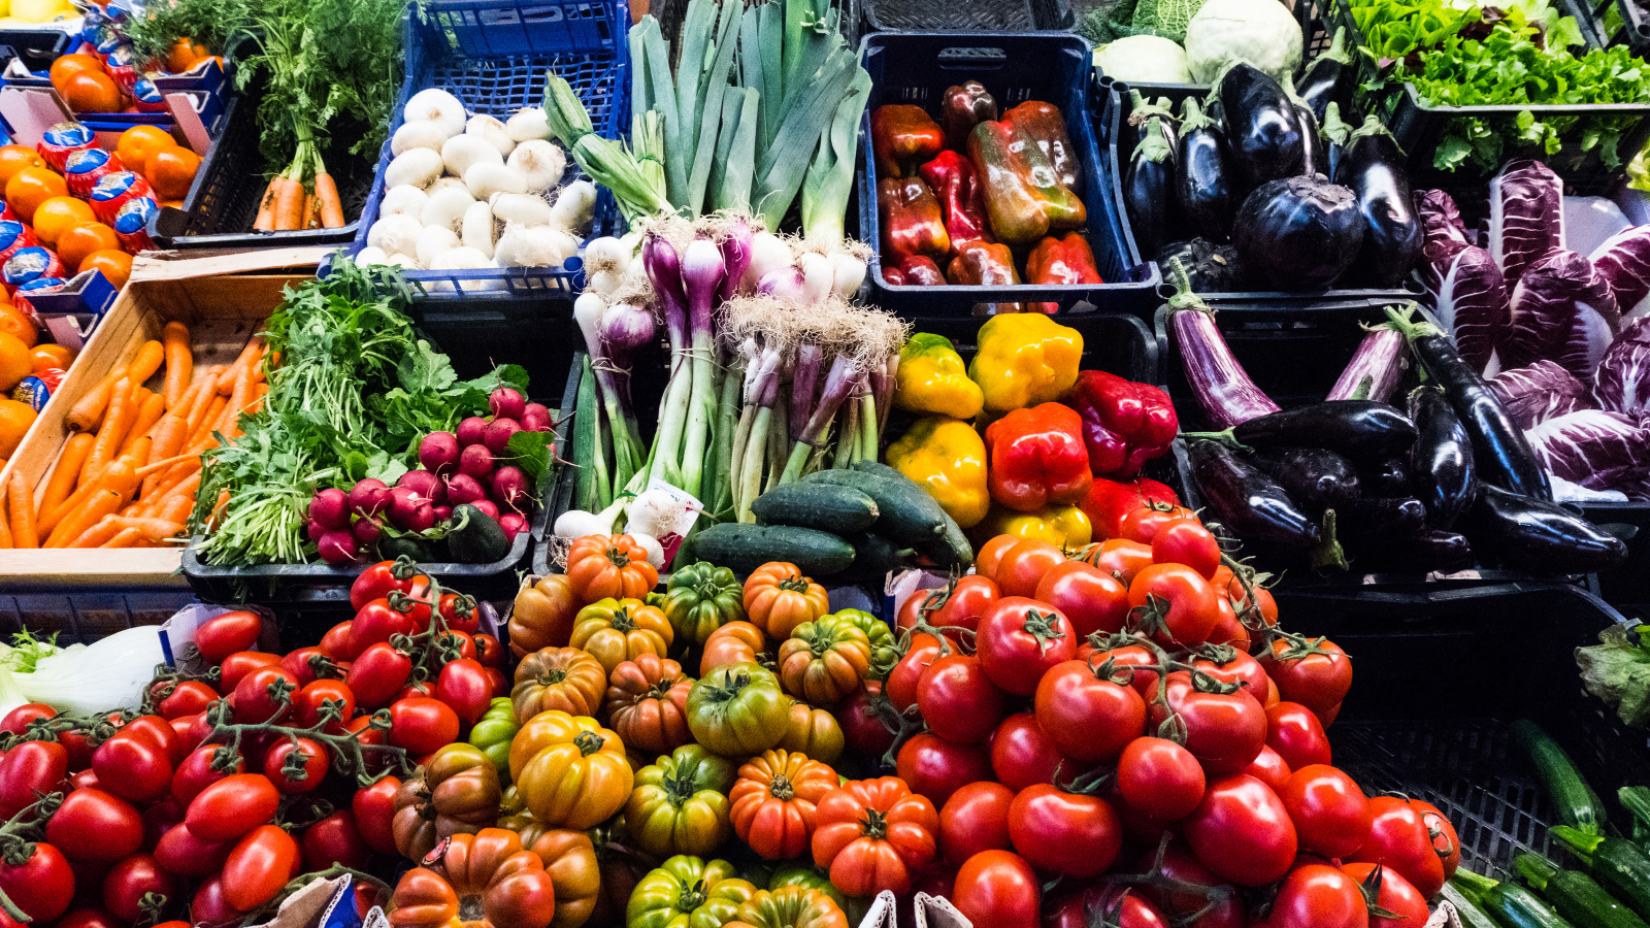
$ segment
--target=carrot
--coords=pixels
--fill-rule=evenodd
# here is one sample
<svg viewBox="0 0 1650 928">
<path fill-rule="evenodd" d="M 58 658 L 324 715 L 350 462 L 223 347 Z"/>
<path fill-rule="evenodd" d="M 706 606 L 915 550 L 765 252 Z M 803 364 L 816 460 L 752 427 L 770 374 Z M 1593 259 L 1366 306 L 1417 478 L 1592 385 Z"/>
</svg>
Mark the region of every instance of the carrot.
<svg viewBox="0 0 1650 928">
<path fill-rule="evenodd" d="M 174 494 L 163 499 L 152 511 L 151 515 L 156 518 L 182 523 L 186 521 L 194 507 L 195 500 L 193 490 L 187 492 Z"/>
<path fill-rule="evenodd" d="M 94 429 L 103 416 L 116 383 L 127 375 L 127 367 L 121 366 L 113 369 L 101 382 L 74 404 L 67 417 L 69 427 L 78 431 L 90 431 Z"/>
<path fill-rule="evenodd" d="M 107 466 L 90 481 L 84 484 L 55 509 L 41 515 L 37 529 L 37 533 L 51 533 L 68 513 L 82 507 L 86 501 L 99 492 L 110 491 L 123 498 L 129 498 L 135 491 L 138 481 L 129 459 L 118 459 Z"/>
<path fill-rule="evenodd" d="M 259 383 L 255 386 L 253 399 L 248 405 L 245 411 L 249 416 L 257 413 L 261 410 L 265 398 L 269 390 L 267 383 Z"/>
<path fill-rule="evenodd" d="M 121 531 L 101 547 L 105 549 L 127 548 L 136 547 L 138 542 L 143 540 L 141 533 L 136 529 L 128 528 Z"/>
<path fill-rule="evenodd" d="M 132 426 L 122 444 L 120 453 L 125 454 L 139 438 L 152 437 L 152 431 L 165 414 L 165 396 L 160 393 L 150 393 L 140 405 Z"/>
<path fill-rule="evenodd" d="M 21 473 L 14 473 L 8 488 L 8 496 L 10 512 L 10 530 L 13 546 L 17 548 L 30 549 L 39 547 L 39 541 L 34 519 L 32 490 Z"/>
<path fill-rule="evenodd" d="M 156 461 L 173 460 L 182 460 L 177 454 L 187 438 L 187 423 L 182 417 L 174 413 L 167 413 L 151 432 L 154 442 L 149 456 Z M 155 476 L 161 468 L 155 467 L 152 462 L 143 469 L 148 473 L 140 474 L 144 479 L 143 494 L 146 498 L 159 478 Z"/>
<path fill-rule="evenodd" d="M 303 210 L 300 228 L 307 230 L 318 226 L 318 219 L 315 212 L 316 206 L 314 194 L 305 194 Z"/>
<path fill-rule="evenodd" d="M 165 358 L 164 346 L 159 340 L 149 340 L 143 344 L 129 366 L 130 376 L 134 384 L 142 384 L 148 381 L 159 369 Z"/>
<path fill-rule="evenodd" d="M 212 401 L 201 424 L 190 436 L 191 444 L 202 439 L 210 439 L 213 432 L 220 429 L 224 412 L 229 406 L 229 398 L 222 396 L 216 396 Z"/>
<path fill-rule="evenodd" d="M 176 497 L 184 497 L 190 500 L 190 508 L 193 508 L 193 501 L 201 479 L 201 470 L 197 467 L 169 485 L 165 485 L 155 498 L 157 511 L 164 510 L 170 500 Z"/>
<path fill-rule="evenodd" d="M 142 469 L 147 463 L 152 454 L 153 436 L 144 435 L 136 440 L 129 449 L 123 452 L 121 457 L 130 461 L 135 469 Z"/>
<path fill-rule="evenodd" d="M 66 442 L 48 482 L 37 513 L 38 517 L 60 505 L 69 496 L 78 480 L 80 471 L 96 440 L 96 436 L 88 432 L 82 432 L 72 435 Z"/>
<path fill-rule="evenodd" d="M 113 514 L 121 506 L 122 496 L 112 489 L 101 489 L 92 494 L 78 507 L 68 512 L 52 531 L 43 547 L 58 548 L 67 546 L 106 516 Z"/>
<path fill-rule="evenodd" d="M 0 549 L 9 549 L 13 547 L 11 534 L 8 521 L 3 511 L 0 511 Z"/>
<path fill-rule="evenodd" d="M 305 191 L 302 182 L 292 174 L 301 175 L 301 157 L 288 172 L 277 195 L 274 208 L 274 231 L 295 230 L 299 228 L 302 218 Z"/>
<path fill-rule="evenodd" d="M 160 543 L 176 536 L 183 531 L 184 526 L 178 522 L 157 518 L 142 518 L 114 516 L 109 519 L 123 528 L 136 528 L 149 541 Z"/>
<path fill-rule="evenodd" d="M 255 371 L 260 365 L 264 349 L 260 333 L 250 339 L 239 356 L 229 367 L 227 371 L 228 376 L 220 377 L 217 387 L 221 395 L 230 395 L 243 369 L 251 369 Z"/>
<path fill-rule="evenodd" d="M 193 369 L 193 359 L 190 343 L 190 331 L 183 322 L 171 321 L 164 327 L 162 340 L 165 351 L 165 361 L 166 373 L 164 391 L 166 409 L 170 410 L 176 407 L 189 388 Z"/>
<path fill-rule="evenodd" d="M 97 439 L 92 451 L 82 466 L 81 477 L 83 483 L 115 457 L 132 418 L 129 399 L 132 391 L 131 382 L 124 377 L 112 391 L 108 409 L 97 435 Z"/>
<path fill-rule="evenodd" d="M 253 378 L 254 365 L 249 364 L 241 369 L 237 377 L 219 429 L 227 435 L 236 427 L 239 417 L 244 409 L 252 401 L 254 389 Z"/>
<path fill-rule="evenodd" d="M 130 526 L 121 525 L 114 522 L 117 516 L 111 515 L 105 517 L 84 532 L 67 546 L 73 548 L 85 548 L 100 547 L 106 544 L 122 531 Z"/>
<path fill-rule="evenodd" d="M 334 178 L 326 171 L 317 150 L 315 185 L 316 210 L 323 228 L 342 228 L 345 224 L 340 196 Z"/>
<path fill-rule="evenodd" d="M 275 204 L 284 179 L 283 175 L 277 175 L 271 179 L 261 200 L 259 209 L 255 219 L 254 231 L 270 231 L 274 229 L 274 216 Z"/>
<path fill-rule="evenodd" d="M 185 416 L 188 434 L 192 435 L 204 419 L 212 401 L 217 396 L 216 387 L 217 381 L 222 378 L 224 369 L 220 366 L 215 366 L 209 373 L 201 385 L 200 391 L 189 408 Z"/>
</svg>

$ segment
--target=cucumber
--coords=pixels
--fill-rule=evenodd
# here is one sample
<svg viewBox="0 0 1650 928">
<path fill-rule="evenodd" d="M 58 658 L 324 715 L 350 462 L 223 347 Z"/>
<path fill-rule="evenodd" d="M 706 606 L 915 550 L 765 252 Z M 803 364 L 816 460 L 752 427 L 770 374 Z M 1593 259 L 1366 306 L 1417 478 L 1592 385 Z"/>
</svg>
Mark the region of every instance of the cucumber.
<svg viewBox="0 0 1650 928">
<path fill-rule="evenodd" d="M 1626 906 L 1617 901 L 1590 877 L 1577 871 L 1560 870 L 1549 862 L 1532 855 L 1520 855 L 1516 861 L 1517 868 L 1529 883 L 1544 895 L 1557 913 L 1578 928 L 1650 928 L 1645 921 Z"/>
<path fill-rule="evenodd" d="M 1498 882 L 1460 868 L 1451 879 L 1451 883 L 1471 900 L 1476 902 L 1501 928 L 1575 928 L 1528 889 L 1511 882 Z"/>
<path fill-rule="evenodd" d="M 851 572 L 855 578 L 868 585 L 875 585 L 879 590 L 887 572 L 902 570 L 906 565 L 904 559 L 910 550 L 878 533 L 861 533 L 845 538 L 856 550 L 856 558 Z"/>
<path fill-rule="evenodd" d="M 856 558 L 854 548 L 838 536 L 817 530 L 791 526 L 763 526 L 735 523 L 725 523 L 704 529 L 697 534 L 693 551 L 697 559 L 729 568 L 741 575 L 749 574 L 765 563 L 780 561 L 794 563 L 805 575 L 820 577 L 838 573 L 850 567 Z"/>
<path fill-rule="evenodd" d="M 853 465 L 853 470 L 894 479 L 908 480 L 909 478 L 896 468 L 880 462 L 867 460 L 862 460 Z"/>
<path fill-rule="evenodd" d="M 1452 904 L 1463 928 L 1499 928 L 1495 921 L 1488 916 L 1476 903 L 1466 897 L 1453 882 L 1446 881 L 1441 891 L 1442 898 Z"/>
<path fill-rule="evenodd" d="M 1613 896 L 1643 917 L 1650 917 L 1650 858 L 1635 844 L 1625 839 L 1607 836 L 1589 836 L 1567 826 L 1555 826 L 1549 830 L 1550 835 L 1565 845 L 1583 864 L 1596 881 Z"/>
<path fill-rule="evenodd" d="M 511 542 L 497 522 L 484 512 L 470 504 L 462 504 L 454 508 L 452 518 L 453 527 L 447 534 L 448 547 L 454 560 L 459 563 L 470 564 L 488 564 L 504 559 L 511 551 Z"/>
<path fill-rule="evenodd" d="M 1650 853 L 1650 787 L 1640 786 L 1626 786 L 1618 789 L 1618 799 L 1632 817 L 1632 840 L 1640 847 Z"/>
<path fill-rule="evenodd" d="M 759 496 L 752 505 L 752 511 L 764 524 L 796 526 L 840 534 L 865 531 L 878 520 L 879 511 L 875 501 L 862 491 L 848 486 L 794 483 L 778 487 Z"/>
<path fill-rule="evenodd" d="M 917 549 L 943 569 L 964 571 L 974 562 L 974 551 L 968 539 L 961 528 L 949 515 L 945 513 L 945 533 L 938 538 L 926 541 Z"/>
<path fill-rule="evenodd" d="M 379 541 L 377 546 L 380 558 L 387 560 L 395 560 L 403 556 L 408 557 L 418 564 L 437 563 L 435 545 L 429 540 L 418 536 L 408 535 L 397 537 L 385 534 Z"/>
<path fill-rule="evenodd" d="M 1526 753 L 1552 799 L 1561 822 L 1588 835 L 1602 835 L 1606 822 L 1606 814 L 1598 796 L 1579 773 L 1566 753 L 1540 726 L 1530 720 L 1517 720 L 1511 726 L 1514 740 Z"/>
<path fill-rule="evenodd" d="M 902 476 L 897 479 L 858 470 L 830 469 L 811 474 L 801 480 L 804 485 L 832 485 L 853 487 L 871 497 L 878 507 L 879 517 L 875 525 L 877 531 L 902 544 L 915 547 L 945 534 L 946 513 L 922 487 Z"/>
</svg>

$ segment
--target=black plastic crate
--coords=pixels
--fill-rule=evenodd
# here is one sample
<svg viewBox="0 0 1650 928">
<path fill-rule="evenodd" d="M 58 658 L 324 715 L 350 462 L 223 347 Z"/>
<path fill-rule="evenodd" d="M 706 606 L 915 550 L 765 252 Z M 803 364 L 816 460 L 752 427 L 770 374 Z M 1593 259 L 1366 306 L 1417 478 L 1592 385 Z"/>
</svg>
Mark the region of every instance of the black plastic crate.
<svg viewBox="0 0 1650 928">
<path fill-rule="evenodd" d="M 0 29 L 0 67 L 14 58 L 20 58 L 31 72 L 46 71 L 54 61 L 68 50 L 73 38 L 68 32 L 60 29 Z"/>
<path fill-rule="evenodd" d="M 866 29 L 871 32 L 925 32 L 1014 33 L 1045 31 L 1070 31 L 1075 27 L 1076 17 L 1069 0 L 961 0 L 939 4 L 917 0 L 863 0 Z"/>
<path fill-rule="evenodd" d="M 57 645 L 88 644 L 133 627 L 163 624 L 178 611 L 194 601 L 194 594 L 184 586 L 139 591 L 126 589 L 44 586 L 32 592 L 18 590 L 26 584 L 14 583 L 0 598 L 0 638 L 7 640 L 24 629 L 39 637 L 56 635 Z"/>
<path fill-rule="evenodd" d="M 1587 0 L 1586 7 L 1593 29 L 1606 47 L 1624 45 L 1635 55 L 1641 58 L 1650 57 L 1650 15 L 1633 0 Z"/>
<path fill-rule="evenodd" d="M 1091 48 L 1085 40 L 1066 34 L 964 35 L 941 33 L 868 34 L 861 44 L 861 62 L 872 77 L 872 88 L 862 131 L 858 189 L 861 237 L 875 252 L 880 246 L 880 224 L 876 194 L 877 180 L 870 128 L 870 115 L 879 105 L 897 103 L 935 107 L 946 87 L 973 78 L 988 86 L 1003 111 L 1026 100 L 1043 100 L 1060 108 L 1085 176 L 1082 197 L 1088 211 L 1087 235 L 1103 285 L 944 286 L 887 285 L 879 272 L 880 262 L 873 258 L 870 275 L 877 303 L 908 317 L 971 312 L 976 305 L 1005 302 L 1056 302 L 1066 309 L 1084 301 L 1102 310 L 1148 315 L 1158 302 L 1156 265 L 1140 262 L 1129 240 L 1090 116 L 1093 105 Z"/>
</svg>

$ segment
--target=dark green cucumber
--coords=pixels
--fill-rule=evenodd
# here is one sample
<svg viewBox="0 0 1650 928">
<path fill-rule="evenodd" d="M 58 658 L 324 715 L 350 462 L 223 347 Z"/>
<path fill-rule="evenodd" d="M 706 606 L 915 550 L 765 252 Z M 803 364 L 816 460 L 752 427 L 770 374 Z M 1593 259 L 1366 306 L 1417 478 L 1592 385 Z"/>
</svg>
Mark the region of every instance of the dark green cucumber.
<svg viewBox="0 0 1650 928">
<path fill-rule="evenodd" d="M 1474 902 L 1502 928 L 1575 928 L 1527 888 L 1509 882 L 1498 882 L 1460 868 L 1450 880 L 1468 899 Z"/>
<path fill-rule="evenodd" d="M 817 530 L 792 526 L 765 526 L 737 523 L 724 523 L 701 530 L 695 538 L 693 554 L 699 560 L 726 567 L 741 575 L 749 574 L 765 563 L 776 561 L 793 563 L 806 575 L 818 578 L 838 573 L 850 567 L 856 558 L 854 548 L 838 536 Z"/>
<path fill-rule="evenodd" d="M 803 478 L 802 484 L 848 486 L 863 492 L 875 501 L 880 514 L 875 526 L 878 532 L 906 545 L 917 546 L 945 534 L 946 513 L 922 487 L 902 476 L 895 478 L 859 470 L 830 469 L 817 472 Z"/>
<path fill-rule="evenodd" d="M 1452 905 L 1455 910 L 1463 928 L 1500 928 L 1479 905 L 1469 898 L 1452 882 L 1446 881 L 1441 891 L 1441 897 Z"/>
<path fill-rule="evenodd" d="M 1558 914 L 1579 928 L 1650 928 L 1645 921 L 1603 889 L 1595 880 L 1583 873 L 1559 869 L 1548 861 L 1532 855 L 1520 855 L 1516 860 L 1517 867 L 1527 881 L 1544 896 Z"/>
<path fill-rule="evenodd" d="M 1607 836 L 1590 836 L 1562 824 L 1549 829 L 1549 834 L 1562 843 L 1584 864 L 1586 869 L 1603 888 L 1642 917 L 1650 917 L 1650 858 L 1635 844 L 1625 839 Z"/>
<path fill-rule="evenodd" d="M 885 536 L 874 533 L 859 533 L 845 538 L 856 550 L 856 558 L 851 572 L 856 580 L 871 585 L 880 585 L 888 572 L 901 570 L 906 566 L 904 558 L 910 551 Z"/>
<path fill-rule="evenodd" d="M 512 545 L 497 521 L 473 505 L 462 504 L 453 508 L 452 527 L 446 536 L 449 550 L 456 563 L 470 564 L 490 564 L 505 558 L 510 552 Z"/>
<path fill-rule="evenodd" d="M 904 474 L 894 467 L 880 462 L 864 460 L 854 463 L 853 469 L 862 472 L 890 478 L 909 479 Z"/>
<path fill-rule="evenodd" d="M 862 491 L 849 486 L 794 483 L 780 486 L 761 495 L 752 503 L 752 510 L 761 522 L 771 525 L 790 525 L 840 534 L 864 531 L 877 522 L 879 510 L 874 500 Z"/>
<path fill-rule="evenodd" d="M 1606 814 L 1598 796 L 1577 770 L 1567 754 L 1540 726 L 1530 720 L 1517 720 L 1510 726 L 1515 742 L 1525 751 L 1553 802 L 1561 823 L 1577 829 L 1587 835 L 1602 835 L 1606 822 Z"/>
<path fill-rule="evenodd" d="M 435 546 L 430 540 L 418 536 L 410 535 L 395 537 L 385 533 L 378 542 L 378 552 L 381 559 L 394 560 L 406 555 L 416 563 L 424 564 L 437 562 Z"/>
<path fill-rule="evenodd" d="M 961 528 L 949 515 L 945 513 L 945 532 L 937 538 L 926 539 L 917 549 L 942 569 L 966 570 L 973 562 L 974 552 L 968 539 Z"/>
</svg>

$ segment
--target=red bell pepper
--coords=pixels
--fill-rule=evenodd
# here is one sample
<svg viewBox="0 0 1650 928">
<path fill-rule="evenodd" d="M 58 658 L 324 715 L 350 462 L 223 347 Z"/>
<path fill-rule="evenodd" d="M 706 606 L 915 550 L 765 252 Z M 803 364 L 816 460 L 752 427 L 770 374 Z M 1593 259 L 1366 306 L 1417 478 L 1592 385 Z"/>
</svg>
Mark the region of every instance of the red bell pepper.
<svg viewBox="0 0 1650 928">
<path fill-rule="evenodd" d="M 948 87 L 942 97 L 941 118 L 947 148 L 965 150 L 969 134 L 978 123 L 998 119 L 998 105 L 988 90 L 978 81 L 971 80 L 962 84 Z"/>
<path fill-rule="evenodd" d="M 1080 193 L 1082 189 L 1082 175 L 1079 161 L 1069 137 L 1065 122 L 1058 108 L 1045 102 L 1032 100 L 1019 104 L 1003 115 L 1002 121 L 1010 126 L 1016 136 L 1034 142 L 1052 165 L 1062 184 L 1074 192 Z"/>
<path fill-rule="evenodd" d="M 985 430 L 989 461 L 988 483 L 992 499 L 1008 508 L 1029 513 L 1053 505 L 1074 505 L 1088 496 L 1093 480 L 1082 435 L 1083 421 L 1076 411 L 1060 403 L 1048 403 L 1015 410 L 993 423 Z"/>
<path fill-rule="evenodd" d="M 1080 373 L 1074 391 L 1067 400 L 1081 417 L 1092 472 L 1096 476 L 1122 480 L 1134 477 L 1145 463 L 1167 453 L 1178 432 L 1178 420 L 1170 398 L 1164 391 L 1152 385 L 1133 382 L 1103 371 L 1089 370 Z"/>
<path fill-rule="evenodd" d="M 942 286 L 947 283 L 946 278 L 934 260 L 926 255 L 910 255 L 901 260 L 899 269 L 908 284 L 919 286 Z"/>
<path fill-rule="evenodd" d="M 884 283 L 891 286 L 902 286 L 909 285 L 910 282 L 899 268 L 895 267 L 881 267 L 880 272 Z"/>
<path fill-rule="evenodd" d="M 878 201 L 881 226 L 882 256 L 885 261 L 899 261 L 910 255 L 923 254 L 942 257 L 952 250 L 939 203 L 922 178 L 914 176 L 903 178 L 883 178 L 878 185 Z"/>
<path fill-rule="evenodd" d="M 948 149 L 920 167 L 920 173 L 940 201 L 947 230 L 953 249 L 958 249 L 965 242 L 978 240 L 988 242 L 992 241 L 988 224 L 983 188 L 973 164 L 964 156 Z"/>
<path fill-rule="evenodd" d="M 982 181 L 990 230 L 998 240 L 1015 245 L 1032 245 L 1054 230 L 1083 228 L 1087 220 L 1086 208 L 1081 199 L 1061 181 L 1047 155 L 1031 140 L 1021 136 L 1005 121 L 979 123 L 969 137 L 968 155 Z"/>
<path fill-rule="evenodd" d="M 891 104 L 878 107 L 872 114 L 871 124 L 873 148 L 879 176 L 897 178 L 914 176 L 918 166 L 934 158 L 944 147 L 944 132 L 922 107 L 913 105 Z"/>
<path fill-rule="evenodd" d="M 1091 520 L 1094 540 L 1098 541 L 1121 536 L 1121 522 L 1127 514 L 1150 503 L 1162 503 L 1179 507 L 1180 501 L 1176 493 L 1166 485 L 1148 478 L 1139 478 L 1133 481 L 1122 482 L 1096 477 L 1089 492 L 1079 505 Z"/>
<path fill-rule="evenodd" d="M 1077 232 L 1069 232 L 1063 238 L 1047 237 L 1040 241 L 1027 258 L 1025 281 L 1030 284 L 1045 284 L 1064 285 L 1104 283 L 1097 269 L 1093 252 L 1085 238 Z M 1058 312 L 1059 303 L 1044 302 L 1031 304 L 1032 311 L 1051 313 Z"/>
<path fill-rule="evenodd" d="M 962 242 L 947 269 L 947 282 L 956 285 L 1001 287 L 1018 285 L 1022 283 L 1014 264 L 1012 252 L 1006 245 L 981 241 Z M 1023 312 L 1023 303 L 987 303 L 989 314 Z"/>
</svg>

